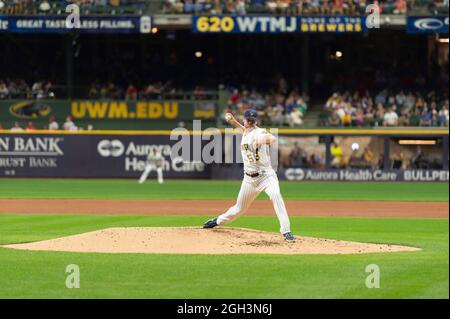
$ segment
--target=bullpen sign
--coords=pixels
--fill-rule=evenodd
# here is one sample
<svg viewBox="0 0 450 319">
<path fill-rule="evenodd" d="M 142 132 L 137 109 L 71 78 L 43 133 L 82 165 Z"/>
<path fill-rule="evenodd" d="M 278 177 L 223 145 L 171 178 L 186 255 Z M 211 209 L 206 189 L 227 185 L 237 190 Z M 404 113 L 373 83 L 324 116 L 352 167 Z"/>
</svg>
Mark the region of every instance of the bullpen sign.
<svg viewBox="0 0 450 319">
<path fill-rule="evenodd" d="M 193 16 L 192 29 L 193 33 L 357 33 L 366 32 L 365 17 L 335 17 L 331 16 L 313 17 L 287 16 Z"/>
<path fill-rule="evenodd" d="M 433 33 L 448 34 L 449 30 L 449 17 L 435 16 L 422 17 L 412 16 L 408 16 L 407 21 L 407 33 Z"/>
</svg>

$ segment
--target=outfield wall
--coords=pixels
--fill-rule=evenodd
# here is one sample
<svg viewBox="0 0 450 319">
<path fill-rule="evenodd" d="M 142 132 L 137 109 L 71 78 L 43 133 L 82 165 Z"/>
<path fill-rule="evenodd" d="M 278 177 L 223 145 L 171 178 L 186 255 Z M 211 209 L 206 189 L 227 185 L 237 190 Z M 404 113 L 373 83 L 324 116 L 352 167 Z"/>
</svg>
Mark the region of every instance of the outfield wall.
<svg viewBox="0 0 450 319">
<path fill-rule="evenodd" d="M 14 133 L 4 130 L 0 135 L 0 177 L 61 177 L 84 178 L 138 178 L 144 169 L 147 154 L 152 150 L 159 150 L 165 158 L 164 169 L 166 178 L 199 179 L 242 179 L 242 167 L 239 149 L 240 135 L 223 134 L 219 130 L 215 133 L 193 132 L 185 131 L 171 138 L 170 131 L 142 131 L 50 132 Z M 279 138 L 277 170 L 280 179 L 296 181 L 430 181 L 448 182 L 448 130 L 279 130 Z M 376 160 L 353 164 L 342 156 L 346 166 L 335 166 L 330 148 L 333 141 L 342 147 L 343 152 L 363 159 L 366 149 L 370 149 Z M 400 160 L 394 156 L 409 160 L 407 156 L 415 156 L 415 150 L 420 150 L 429 161 L 429 165 L 420 167 L 403 167 Z M 223 162 L 219 164 L 206 162 L 204 155 L 212 151 L 207 147 L 211 140 L 219 141 L 223 149 L 213 160 Z M 188 154 L 174 153 L 174 146 L 183 138 L 189 141 Z M 435 141 L 433 145 L 422 146 L 410 145 L 398 145 L 399 139 L 410 141 Z M 309 155 L 287 163 L 296 147 Z M 308 160 L 314 152 L 319 160 L 312 165 Z M 401 163 L 398 168 L 392 165 L 397 159 Z M 234 154 L 226 153 L 227 149 L 235 149 Z M 357 150 L 353 149 L 355 143 L 359 145 Z"/>
</svg>

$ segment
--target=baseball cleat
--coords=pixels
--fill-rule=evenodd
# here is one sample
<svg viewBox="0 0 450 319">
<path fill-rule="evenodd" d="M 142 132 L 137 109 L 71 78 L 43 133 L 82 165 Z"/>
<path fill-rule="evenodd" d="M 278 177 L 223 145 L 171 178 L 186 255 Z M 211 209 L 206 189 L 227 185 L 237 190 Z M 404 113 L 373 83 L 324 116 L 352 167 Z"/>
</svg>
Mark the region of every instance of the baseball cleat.
<svg viewBox="0 0 450 319">
<path fill-rule="evenodd" d="M 203 228 L 213 228 L 219 225 L 217 223 L 217 218 L 214 218 L 209 220 L 203 225 Z"/>
<path fill-rule="evenodd" d="M 288 233 L 284 233 L 283 236 L 285 240 L 289 242 L 293 242 L 295 241 L 295 237 L 294 236 L 291 232 L 286 232 Z"/>
</svg>

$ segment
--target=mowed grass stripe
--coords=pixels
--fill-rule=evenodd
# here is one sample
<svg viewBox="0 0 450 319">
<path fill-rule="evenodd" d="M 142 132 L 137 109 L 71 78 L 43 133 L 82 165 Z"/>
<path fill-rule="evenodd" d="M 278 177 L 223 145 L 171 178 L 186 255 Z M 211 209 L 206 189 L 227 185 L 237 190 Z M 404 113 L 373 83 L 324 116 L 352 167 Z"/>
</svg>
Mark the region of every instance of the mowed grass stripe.
<svg viewBox="0 0 450 319">
<path fill-rule="evenodd" d="M 44 179 L 0 178 L 0 198 L 23 199 L 27 198 L 92 199 L 235 199 L 239 191 L 241 181 L 193 180 L 168 180 L 161 186 L 152 179 L 141 186 L 136 180 L 124 179 Z M 300 182 L 282 181 L 280 185 L 284 199 L 311 200 L 367 200 L 390 201 L 448 201 L 449 183 L 395 183 L 373 182 Z M 264 193 L 258 198 L 268 198 Z"/>
</svg>

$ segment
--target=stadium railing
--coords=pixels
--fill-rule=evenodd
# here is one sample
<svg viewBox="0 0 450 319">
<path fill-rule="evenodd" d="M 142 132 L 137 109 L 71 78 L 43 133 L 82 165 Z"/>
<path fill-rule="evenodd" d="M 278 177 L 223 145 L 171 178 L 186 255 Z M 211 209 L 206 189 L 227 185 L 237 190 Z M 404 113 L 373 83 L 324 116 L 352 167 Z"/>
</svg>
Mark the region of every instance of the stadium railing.
<svg viewBox="0 0 450 319">
<path fill-rule="evenodd" d="M 211 3 L 198 3 L 194 0 L 190 3 L 183 4 L 176 10 L 172 10 L 170 4 L 165 0 L 105 0 L 103 5 L 96 2 L 79 4 L 82 15 L 140 15 L 147 14 L 151 15 L 160 14 L 210 14 L 213 4 Z M 14 0 L 0 0 L 4 4 L 0 9 L 0 15 L 57 15 L 66 14 L 65 11 L 67 5 L 72 3 L 72 1 L 63 0 L 57 1 L 49 1 L 50 9 L 44 11 L 39 8 L 41 1 L 24 1 L 18 2 Z M 417 0 L 412 3 L 408 1 L 408 15 L 448 15 L 449 5 L 440 4 L 436 4 L 431 0 Z M 245 12 L 249 15 L 256 14 L 271 14 L 264 4 L 247 3 Z M 393 14 L 396 8 L 395 2 L 381 1 L 382 14 Z M 365 15 L 365 7 L 359 5 L 350 13 L 353 15 Z M 294 3 L 284 14 L 294 14 Z M 304 15 L 320 15 L 306 9 Z M 228 14 L 225 9 L 225 1 L 222 1 L 222 14 Z M 343 15 L 334 13 L 329 15 Z"/>
</svg>

